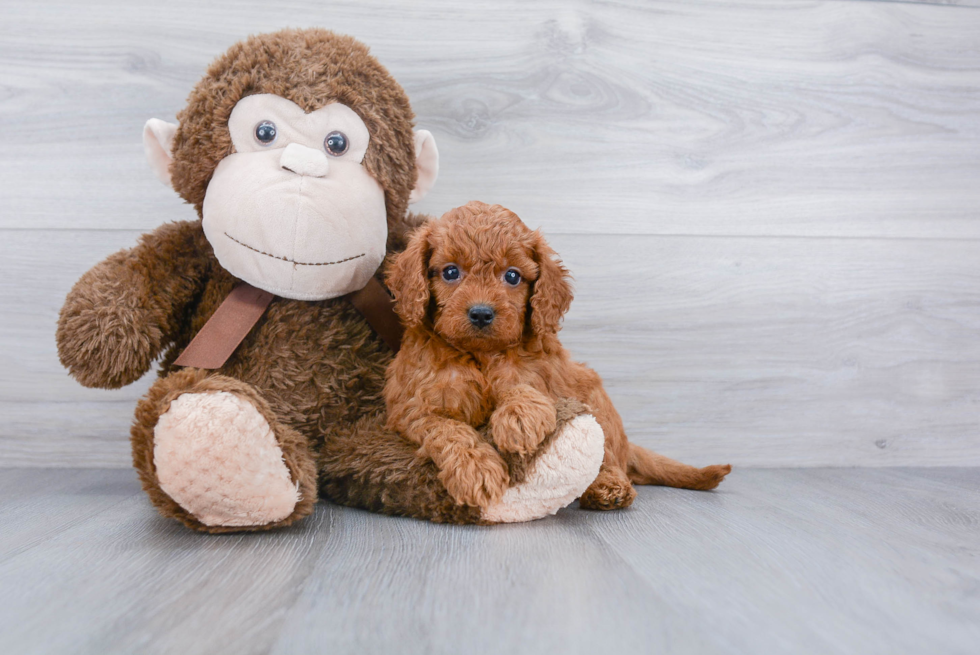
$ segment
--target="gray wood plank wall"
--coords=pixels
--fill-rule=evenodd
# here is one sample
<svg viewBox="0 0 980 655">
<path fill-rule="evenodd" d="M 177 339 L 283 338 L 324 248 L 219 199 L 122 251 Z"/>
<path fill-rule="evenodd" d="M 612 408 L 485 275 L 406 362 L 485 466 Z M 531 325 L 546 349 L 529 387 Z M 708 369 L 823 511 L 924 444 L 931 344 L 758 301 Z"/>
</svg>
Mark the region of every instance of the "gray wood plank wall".
<svg viewBox="0 0 980 655">
<path fill-rule="evenodd" d="M 421 125 L 435 133 L 443 157 L 440 181 L 419 209 L 435 214 L 472 199 L 500 202 L 545 231 L 576 275 L 577 296 L 563 333 L 567 345 L 603 375 L 635 441 L 698 464 L 719 461 L 761 466 L 980 464 L 980 12 L 975 3 L 902 3 L 845 1 L 507 2 L 135 2 L 0 2 L 0 403 L 0 466 L 127 466 L 129 415 L 148 381 L 114 392 L 82 389 L 57 363 L 52 333 L 58 309 L 72 282 L 91 265 L 165 221 L 191 218 L 193 211 L 157 182 L 143 160 L 140 133 L 146 118 L 172 119 L 210 60 L 247 34 L 291 26 L 323 26 L 361 38 L 407 88 Z"/>
</svg>

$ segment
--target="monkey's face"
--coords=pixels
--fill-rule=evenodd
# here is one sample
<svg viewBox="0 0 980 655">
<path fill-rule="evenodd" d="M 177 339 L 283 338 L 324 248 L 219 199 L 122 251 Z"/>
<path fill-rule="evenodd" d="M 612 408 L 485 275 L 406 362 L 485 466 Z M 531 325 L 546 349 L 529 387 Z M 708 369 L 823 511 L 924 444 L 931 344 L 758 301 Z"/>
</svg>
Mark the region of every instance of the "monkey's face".
<svg viewBox="0 0 980 655">
<path fill-rule="evenodd" d="M 291 101 L 276 95 L 264 94 L 244 97 L 233 108 L 228 124 L 235 152 L 220 161 L 208 186 L 203 205 L 203 229 L 222 267 L 253 285 L 283 297 L 305 300 L 334 298 L 362 288 L 384 259 L 387 234 L 385 198 L 383 189 L 362 164 L 371 134 L 359 116 L 344 104 L 333 103 L 308 114 Z"/>
</svg>

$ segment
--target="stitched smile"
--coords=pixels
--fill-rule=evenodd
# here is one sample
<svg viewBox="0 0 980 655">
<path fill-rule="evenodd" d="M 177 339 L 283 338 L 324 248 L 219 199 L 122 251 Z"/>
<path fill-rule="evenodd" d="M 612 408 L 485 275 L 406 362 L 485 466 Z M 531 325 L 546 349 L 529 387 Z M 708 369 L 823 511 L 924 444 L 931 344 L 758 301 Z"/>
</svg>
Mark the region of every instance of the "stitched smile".
<svg viewBox="0 0 980 655">
<path fill-rule="evenodd" d="M 353 260 L 365 256 L 366 253 L 363 253 L 336 261 L 326 262 L 300 262 L 281 256 L 277 256 L 257 249 L 236 239 L 226 232 L 225 236 L 242 246 L 257 253 L 276 259 L 292 263 L 296 265 L 307 266 L 324 266 L 338 264 Z"/>
</svg>

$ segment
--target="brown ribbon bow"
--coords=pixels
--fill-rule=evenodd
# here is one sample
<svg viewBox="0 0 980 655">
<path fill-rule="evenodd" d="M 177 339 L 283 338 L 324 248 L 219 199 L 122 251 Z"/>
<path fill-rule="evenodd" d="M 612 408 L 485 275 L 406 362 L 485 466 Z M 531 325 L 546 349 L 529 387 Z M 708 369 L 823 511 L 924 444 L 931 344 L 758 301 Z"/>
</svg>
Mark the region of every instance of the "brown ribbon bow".
<svg viewBox="0 0 980 655">
<path fill-rule="evenodd" d="M 275 295 L 243 282 L 235 287 L 175 361 L 175 365 L 209 369 L 220 369 L 262 316 Z M 394 300 L 373 276 L 364 288 L 345 296 L 364 317 L 372 328 L 394 352 L 398 352 L 403 329 L 394 310 Z"/>
</svg>

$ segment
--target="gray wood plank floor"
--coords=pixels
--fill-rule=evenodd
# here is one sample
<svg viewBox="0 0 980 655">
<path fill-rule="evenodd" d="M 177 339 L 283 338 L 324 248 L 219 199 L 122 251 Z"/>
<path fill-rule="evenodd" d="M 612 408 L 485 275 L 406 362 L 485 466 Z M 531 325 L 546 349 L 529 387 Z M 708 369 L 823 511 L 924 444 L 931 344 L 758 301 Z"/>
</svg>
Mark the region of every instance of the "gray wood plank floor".
<svg viewBox="0 0 980 655">
<path fill-rule="evenodd" d="M 717 493 L 701 493 L 645 487 L 631 510 L 604 514 L 569 509 L 552 518 L 529 524 L 486 528 L 442 526 L 369 514 L 323 503 L 306 523 L 274 534 L 204 536 L 156 516 L 130 470 L 0 469 L 0 650 L 5 653 L 616 653 L 975 653 L 980 639 L 980 468 L 894 469 L 738 469 Z"/>
</svg>

